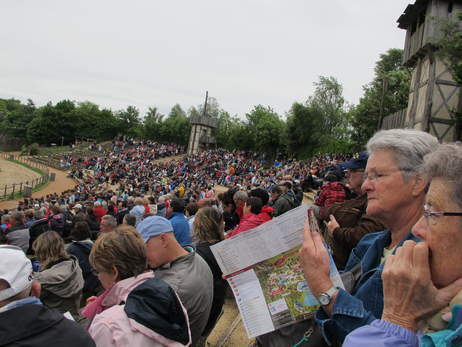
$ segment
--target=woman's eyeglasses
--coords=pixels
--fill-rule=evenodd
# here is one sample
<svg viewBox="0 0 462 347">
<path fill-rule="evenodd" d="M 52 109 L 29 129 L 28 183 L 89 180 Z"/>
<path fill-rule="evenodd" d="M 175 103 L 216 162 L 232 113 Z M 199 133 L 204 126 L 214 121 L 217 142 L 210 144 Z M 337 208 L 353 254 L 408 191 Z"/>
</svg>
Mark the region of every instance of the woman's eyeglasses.
<svg viewBox="0 0 462 347">
<path fill-rule="evenodd" d="M 437 211 L 439 212 L 434 211 L 430 211 L 430 206 L 427 204 L 425 204 L 424 207 L 423 215 L 426 217 L 439 216 L 462 216 L 462 212 L 449 212 Z"/>
</svg>

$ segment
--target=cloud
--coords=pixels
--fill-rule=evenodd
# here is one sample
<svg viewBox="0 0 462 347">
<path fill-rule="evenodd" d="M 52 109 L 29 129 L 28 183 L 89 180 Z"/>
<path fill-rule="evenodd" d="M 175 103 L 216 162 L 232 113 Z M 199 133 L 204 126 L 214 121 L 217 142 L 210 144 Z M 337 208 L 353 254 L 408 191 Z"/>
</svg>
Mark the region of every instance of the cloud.
<svg viewBox="0 0 462 347">
<path fill-rule="evenodd" d="M 206 89 L 230 113 L 242 116 L 257 104 L 269 105 L 282 115 L 287 111 L 293 102 L 306 100 L 313 90 L 313 82 L 317 81 L 319 75 L 334 76 L 343 84 L 345 97 L 349 102 L 356 103 L 362 94 L 362 86 L 372 80 L 375 60 L 389 48 L 402 48 L 404 44 L 404 32 L 396 27 L 396 20 L 409 2 L 404 0 L 384 1 L 374 0 L 292 1 L 251 0 L 219 1 L 215 0 L 175 1 L 136 0 L 132 1 L 99 0 L 95 1 L 84 0 L 73 2 L 54 0 L 31 1 L 3 0 L 0 16 L 2 49 L 0 53 L 0 97 L 31 98 L 38 104 L 58 101 L 64 98 L 80 101 L 89 100 L 103 107 L 119 109 L 134 105 L 145 111 L 150 106 L 157 106 L 161 112 L 168 113 L 173 104 L 180 103 L 184 109 L 202 103 Z"/>
</svg>

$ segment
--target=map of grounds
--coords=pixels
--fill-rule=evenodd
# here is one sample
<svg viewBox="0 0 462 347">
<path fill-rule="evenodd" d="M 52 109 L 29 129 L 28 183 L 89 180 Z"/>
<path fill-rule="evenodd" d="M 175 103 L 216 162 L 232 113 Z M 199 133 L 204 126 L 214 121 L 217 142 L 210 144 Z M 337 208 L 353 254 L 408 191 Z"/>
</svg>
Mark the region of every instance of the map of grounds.
<svg viewBox="0 0 462 347">
<path fill-rule="evenodd" d="M 303 271 L 300 265 L 299 254 L 300 245 L 277 256 L 256 264 L 253 268 L 260 282 L 274 324 L 276 328 L 310 317 L 319 306 L 318 302 L 309 290 L 303 275 Z"/>
</svg>

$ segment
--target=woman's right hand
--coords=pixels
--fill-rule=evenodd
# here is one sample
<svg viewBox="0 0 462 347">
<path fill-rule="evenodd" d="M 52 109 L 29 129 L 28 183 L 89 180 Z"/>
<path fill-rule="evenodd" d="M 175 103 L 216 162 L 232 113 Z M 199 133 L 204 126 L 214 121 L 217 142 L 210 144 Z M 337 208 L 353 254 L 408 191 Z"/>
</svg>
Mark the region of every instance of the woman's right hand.
<svg viewBox="0 0 462 347">
<path fill-rule="evenodd" d="M 431 274 L 429 260 L 429 250 L 428 245 L 424 242 L 417 243 L 413 241 L 408 240 L 397 250 L 395 255 L 388 255 L 382 274 L 384 294 L 384 310 L 382 315 L 382 319 L 401 326 L 412 331 L 416 331 L 418 321 L 448 305 L 450 301 L 462 288 L 462 279 L 457 280 L 445 288 L 437 289 L 431 279 Z"/>
</svg>

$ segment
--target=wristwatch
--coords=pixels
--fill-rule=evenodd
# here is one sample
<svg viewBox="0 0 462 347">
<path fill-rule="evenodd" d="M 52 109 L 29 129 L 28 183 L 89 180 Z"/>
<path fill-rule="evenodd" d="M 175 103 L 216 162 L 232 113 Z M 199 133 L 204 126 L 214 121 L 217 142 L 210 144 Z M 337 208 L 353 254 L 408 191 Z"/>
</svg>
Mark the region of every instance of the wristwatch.
<svg viewBox="0 0 462 347">
<path fill-rule="evenodd" d="M 327 306 L 330 303 L 333 296 L 338 290 L 339 288 L 334 286 L 325 292 L 320 294 L 318 298 L 319 303 L 323 306 Z"/>
</svg>

